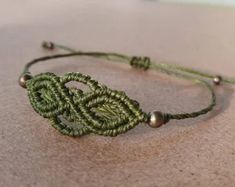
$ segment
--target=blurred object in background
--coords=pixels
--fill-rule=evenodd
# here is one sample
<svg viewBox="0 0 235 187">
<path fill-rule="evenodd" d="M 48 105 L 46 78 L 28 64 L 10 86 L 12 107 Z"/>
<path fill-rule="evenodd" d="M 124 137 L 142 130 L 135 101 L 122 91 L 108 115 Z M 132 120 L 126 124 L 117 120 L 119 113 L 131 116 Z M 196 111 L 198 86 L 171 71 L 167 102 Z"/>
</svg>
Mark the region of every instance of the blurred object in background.
<svg viewBox="0 0 235 187">
<path fill-rule="evenodd" d="M 159 0 L 162 2 L 175 2 L 179 3 L 177 2 L 184 3 L 194 3 L 203 4 L 218 5 L 234 6 L 235 6 L 235 0 Z"/>
</svg>

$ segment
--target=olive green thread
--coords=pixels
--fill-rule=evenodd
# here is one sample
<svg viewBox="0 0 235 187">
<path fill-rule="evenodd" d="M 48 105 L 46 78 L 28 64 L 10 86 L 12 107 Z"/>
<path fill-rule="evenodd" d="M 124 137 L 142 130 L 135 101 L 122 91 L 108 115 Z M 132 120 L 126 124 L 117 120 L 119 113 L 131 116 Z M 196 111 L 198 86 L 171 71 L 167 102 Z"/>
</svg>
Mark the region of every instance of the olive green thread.
<svg viewBox="0 0 235 187">
<path fill-rule="evenodd" d="M 126 96 L 124 92 L 112 90 L 92 79 L 88 76 L 78 73 L 68 73 L 63 76 L 59 77 L 51 73 L 44 73 L 37 75 L 32 79 L 27 82 L 28 95 L 31 103 L 36 112 L 42 116 L 51 120 L 54 127 L 64 134 L 72 136 L 79 136 L 91 133 L 108 136 L 115 136 L 135 127 L 139 123 L 147 121 L 147 114 L 142 111 L 133 101 Z M 71 81 L 75 81 L 88 85 L 91 91 L 85 92 L 78 89 L 66 87 L 66 83 Z M 76 123 L 79 128 L 73 128 L 63 122 L 63 120 Z"/>
<path fill-rule="evenodd" d="M 29 98 L 34 110 L 44 117 L 49 119 L 54 127 L 63 134 L 71 136 L 80 136 L 91 133 L 107 136 L 115 136 L 125 132 L 133 128 L 140 123 L 148 123 L 150 115 L 141 110 L 137 101 L 131 99 L 123 92 L 109 89 L 108 87 L 99 83 L 88 76 L 80 73 L 69 73 L 59 77 L 52 73 L 42 73 L 25 82 Z M 163 63 L 158 63 L 151 61 L 149 57 L 131 57 L 116 53 L 86 52 L 78 51 L 65 46 L 60 45 L 50 42 L 44 42 L 43 47 L 51 50 L 56 48 L 65 50 L 71 52 L 66 54 L 58 54 L 35 59 L 25 65 L 22 75 L 29 74 L 29 68 L 33 65 L 39 62 L 58 58 L 76 56 L 87 56 L 125 63 L 129 63 L 132 67 L 145 70 L 150 69 L 156 70 L 165 73 L 189 80 L 202 85 L 207 88 L 211 95 L 211 99 L 208 106 L 195 112 L 174 114 L 166 113 L 162 113 L 163 123 L 166 123 L 172 119 L 178 120 L 196 117 L 207 113 L 213 109 L 216 104 L 216 96 L 212 85 L 205 80 L 214 78 L 215 76 L 189 68 Z M 71 81 L 76 81 L 84 84 L 88 86 L 90 90 L 87 93 L 77 88 L 70 88 L 65 85 Z M 222 82 L 235 84 L 235 80 L 223 77 Z"/>
</svg>

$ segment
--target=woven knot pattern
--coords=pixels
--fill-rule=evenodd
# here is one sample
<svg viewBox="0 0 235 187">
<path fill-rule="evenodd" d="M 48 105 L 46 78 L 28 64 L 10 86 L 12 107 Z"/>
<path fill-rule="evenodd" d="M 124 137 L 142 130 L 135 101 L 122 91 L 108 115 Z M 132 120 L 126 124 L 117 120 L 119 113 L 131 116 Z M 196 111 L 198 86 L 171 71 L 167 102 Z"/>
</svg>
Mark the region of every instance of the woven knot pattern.
<svg viewBox="0 0 235 187">
<path fill-rule="evenodd" d="M 91 133 L 108 136 L 115 136 L 131 129 L 141 122 L 147 122 L 147 114 L 140 109 L 138 103 L 126 96 L 124 92 L 112 90 L 87 76 L 80 73 L 68 73 L 60 77 L 52 73 L 43 73 L 38 75 L 37 75 L 32 79 L 27 82 L 28 95 L 31 103 L 35 111 L 52 122 L 52 125 L 62 133 L 71 136 L 79 136 Z M 78 88 L 72 87 L 67 87 L 66 84 L 71 81 L 75 81 L 86 85 L 90 88 L 86 92 Z"/>
<path fill-rule="evenodd" d="M 130 65 L 136 68 L 144 69 L 145 70 L 149 69 L 150 65 L 151 62 L 149 57 L 137 57 L 135 56 L 131 59 L 130 64 Z"/>
</svg>

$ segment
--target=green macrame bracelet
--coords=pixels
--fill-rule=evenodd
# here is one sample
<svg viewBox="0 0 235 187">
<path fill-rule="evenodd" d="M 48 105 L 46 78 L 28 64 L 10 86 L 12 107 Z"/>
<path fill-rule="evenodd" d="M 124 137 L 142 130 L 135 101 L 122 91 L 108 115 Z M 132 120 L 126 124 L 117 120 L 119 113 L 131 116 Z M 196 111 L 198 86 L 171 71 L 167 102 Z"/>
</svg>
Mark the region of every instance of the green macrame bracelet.
<svg viewBox="0 0 235 187">
<path fill-rule="evenodd" d="M 71 136 L 80 136 L 91 133 L 107 136 L 115 136 L 125 132 L 133 128 L 140 123 L 146 123 L 153 127 L 159 127 L 172 119 L 182 120 L 180 119 L 193 118 L 205 114 L 212 110 L 216 103 L 216 98 L 214 90 L 211 84 L 202 78 L 209 79 L 213 79 L 214 84 L 218 85 L 222 82 L 235 84 L 235 80 L 212 75 L 191 69 L 179 66 L 162 63 L 157 63 L 152 61 L 147 57 L 130 57 L 125 55 L 114 53 L 88 52 L 83 52 L 49 42 L 43 42 L 43 48 L 52 50 L 56 48 L 65 50 L 70 52 L 65 54 L 60 54 L 38 58 L 26 64 L 24 69 L 19 79 L 19 83 L 22 87 L 27 89 L 30 102 L 35 111 L 45 118 L 48 118 L 51 122 L 53 127 L 60 131 L 63 134 Z M 187 79 L 200 84 L 207 88 L 211 94 L 211 101 L 208 106 L 198 111 L 190 113 L 172 114 L 156 111 L 148 113 L 144 112 L 140 107 L 138 102 L 129 98 L 125 93 L 121 91 L 113 90 L 91 78 L 90 76 L 75 72 L 67 73 L 63 76 L 58 76 L 52 73 L 48 72 L 32 76 L 29 70 L 31 66 L 41 61 L 72 56 L 88 56 L 127 63 L 133 67 L 145 70 L 149 69 L 153 69 Z M 67 87 L 66 84 L 72 81 L 79 82 L 88 86 L 90 90 L 84 93 L 81 89 Z"/>
</svg>

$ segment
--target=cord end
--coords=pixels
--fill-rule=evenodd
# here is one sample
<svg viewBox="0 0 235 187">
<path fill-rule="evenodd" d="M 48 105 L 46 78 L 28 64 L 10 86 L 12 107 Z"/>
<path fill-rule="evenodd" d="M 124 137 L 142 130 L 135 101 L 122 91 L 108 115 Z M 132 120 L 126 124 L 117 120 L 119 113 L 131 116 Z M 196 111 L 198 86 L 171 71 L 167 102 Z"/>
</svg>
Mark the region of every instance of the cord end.
<svg viewBox="0 0 235 187">
<path fill-rule="evenodd" d="M 43 41 L 42 44 L 42 48 L 46 49 L 53 50 L 55 47 L 54 43 L 49 41 Z"/>
<path fill-rule="evenodd" d="M 218 85 L 216 86 L 220 85 L 223 80 L 223 78 L 219 75 L 218 75 L 214 77 L 213 80 L 214 85 Z"/>
</svg>

